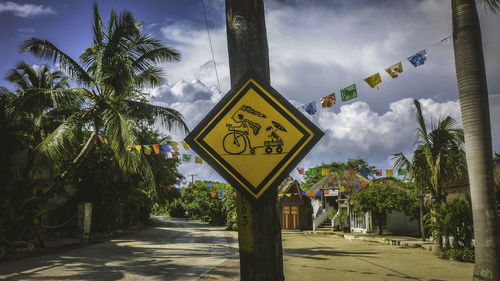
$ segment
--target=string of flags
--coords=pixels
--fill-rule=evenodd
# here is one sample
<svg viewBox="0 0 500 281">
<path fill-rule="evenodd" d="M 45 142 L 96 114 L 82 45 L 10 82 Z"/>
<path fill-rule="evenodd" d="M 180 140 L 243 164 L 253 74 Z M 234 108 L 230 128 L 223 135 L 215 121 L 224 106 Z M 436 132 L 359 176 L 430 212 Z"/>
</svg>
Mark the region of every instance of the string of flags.
<svg viewBox="0 0 500 281">
<path fill-rule="evenodd" d="M 160 144 L 140 144 L 130 145 L 126 148 L 129 152 L 135 149 L 138 153 L 143 153 L 147 155 L 156 154 L 165 154 L 167 158 L 170 158 L 174 160 L 188 163 L 193 162 L 197 164 L 202 164 L 203 160 L 200 156 L 192 154 L 189 148 L 189 145 L 184 141 L 179 142 L 173 141 L 169 141 L 171 142 Z M 97 135 L 100 142 L 108 145 L 111 141 L 101 135 Z M 184 148 L 181 154 L 180 147 Z M 181 146 L 178 146 L 180 142 Z"/>
<path fill-rule="evenodd" d="M 306 171 L 304 167 L 296 167 L 298 173 L 301 175 L 315 176 L 320 174 L 320 172 L 322 176 L 327 176 L 334 172 L 335 172 L 339 175 L 344 175 L 345 172 L 352 176 L 356 175 L 357 172 L 353 170 L 349 170 L 345 171 L 339 168 L 338 169 L 322 168 L 311 168 Z M 372 174 L 373 174 L 377 177 L 382 177 L 384 170 L 377 168 L 372 170 Z M 385 169 L 385 177 L 392 177 L 395 175 L 395 171 L 392 169 Z M 407 172 L 405 168 L 397 169 L 397 176 L 406 176 Z M 360 175 L 367 178 L 370 174 L 370 170 L 365 169 L 360 171 Z"/>
<path fill-rule="evenodd" d="M 447 41 L 452 35 L 446 37 L 434 44 L 411 56 L 406 59 L 414 68 L 424 65 L 427 59 L 427 49 L 431 48 L 439 43 Z M 356 82 L 346 87 L 340 89 L 341 101 L 346 102 L 358 97 L 358 92 Z M 393 79 L 398 78 L 403 72 L 403 65 L 402 60 L 388 67 L 384 71 Z M 362 80 L 371 88 L 377 88 L 379 91 L 379 86 L 382 82 L 382 78 L 379 71 L 378 72 Z M 320 99 L 321 108 L 329 108 L 335 105 L 337 101 L 335 92 L 321 98 Z M 319 111 L 316 105 L 316 101 L 312 101 L 300 106 L 304 111 L 310 115 L 314 115 Z"/>
<path fill-rule="evenodd" d="M 365 189 L 369 187 L 373 187 L 376 184 L 383 184 L 383 181 L 379 180 L 375 180 L 377 181 L 371 181 L 367 183 L 364 183 L 360 185 L 350 186 L 341 186 L 337 188 L 320 190 L 313 192 L 289 193 L 279 193 L 278 196 L 280 198 L 284 196 L 289 197 L 303 195 L 301 196 L 316 197 L 321 197 L 322 195 L 329 196 L 340 196 L 341 193 L 346 193 L 357 190 L 361 189 Z"/>
</svg>

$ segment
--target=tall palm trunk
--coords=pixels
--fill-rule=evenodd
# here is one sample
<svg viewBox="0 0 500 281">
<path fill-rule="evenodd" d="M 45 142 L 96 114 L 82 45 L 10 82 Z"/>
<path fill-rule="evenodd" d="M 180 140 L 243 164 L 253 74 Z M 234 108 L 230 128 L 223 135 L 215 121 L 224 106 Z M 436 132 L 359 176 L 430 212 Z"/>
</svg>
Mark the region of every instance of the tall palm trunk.
<svg viewBox="0 0 500 281">
<path fill-rule="evenodd" d="M 452 12 L 455 61 L 460 103 L 465 137 L 466 155 L 472 203 L 475 241 L 475 261 L 474 280 L 500 280 L 500 230 L 496 219 L 495 192 L 493 183 L 492 152 L 490 121 L 487 89 L 479 20 L 474 0 L 451 0 Z"/>
</svg>

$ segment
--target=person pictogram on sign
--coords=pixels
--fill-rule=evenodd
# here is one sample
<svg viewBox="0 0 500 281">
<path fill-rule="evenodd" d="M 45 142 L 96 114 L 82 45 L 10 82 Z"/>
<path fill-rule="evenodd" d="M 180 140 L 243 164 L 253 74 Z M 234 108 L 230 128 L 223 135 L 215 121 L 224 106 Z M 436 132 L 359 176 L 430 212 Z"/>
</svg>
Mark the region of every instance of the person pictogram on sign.
<svg viewBox="0 0 500 281">
<path fill-rule="evenodd" d="M 266 118 L 266 116 L 258 111 L 247 105 L 242 105 L 233 115 L 231 119 L 237 124 L 225 124 L 229 132 L 223 139 L 223 147 L 226 152 L 230 154 L 241 154 L 245 152 L 248 146 L 250 149 L 250 154 L 255 154 L 255 147 L 252 146 L 250 140 L 248 136 L 252 134 L 255 136 L 259 134 L 261 127 L 261 125 L 255 121 L 250 120 L 250 118 L 256 116 L 260 118 Z"/>
</svg>

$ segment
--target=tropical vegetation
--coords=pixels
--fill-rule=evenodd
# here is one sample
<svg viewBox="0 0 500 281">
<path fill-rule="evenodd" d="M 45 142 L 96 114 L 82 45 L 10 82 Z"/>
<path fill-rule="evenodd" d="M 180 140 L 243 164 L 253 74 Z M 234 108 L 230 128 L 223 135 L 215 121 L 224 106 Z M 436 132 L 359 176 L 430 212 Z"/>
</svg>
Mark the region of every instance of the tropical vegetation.
<svg viewBox="0 0 500 281">
<path fill-rule="evenodd" d="M 306 192 L 316 183 L 322 179 L 326 175 L 322 175 L 321 170 L 325 168 L 333 172 L 339 170 L 345 171 L 352 170 L 357 172 L 361 174 L 361 171 L 366 171 L 369 175 L 373 175 L 374 166 L 370 166 L 365 159 L 358 158 L 356 159 L 350 159 L 346 162 L 334 162 L 327 164 L 323 163 L 312 168 L 306 171 L 304 175 L 304 180 L 301 184 L 301 187 L 304 192 Z M 316 172 L 310 172 L 314 170 Z"/>
<path fill-rule="evenodd" d="M 0 160 L 2 169 L 0 176 L 4 186 L 0 191 L 0 205 L 4 213 L 0 220 L 0 247 L 11 249 L 17 240 L 32 240 L 36 244 L 43 244 L 43 236 L 51 226 L 68 227 L 74 231 L 77 225 L 75 221 L 77 201 L 89 201 L 94 204 L 93 231 L 110 231 L 146 220 L 152 207 L 166 204 L 175 197 L 175 192 L 167 192 L 164 187 L 183 177 L 177 171 L 177 162 L 162 155 L 146 155 L 127 149 L 131 144 L 144 144 L 168 142 L 168 137 L 159 134 L 152 129 L 155 124 L 171 131 L 187 132 L 187 127 L 180 113 L 172 109 L 148 104 L 143 88 L 159 85 L 163 80 L 163 73 L 158 63 L 180 60 L 180 54 L 149 34 L 142 34 L 141 24 L 127 11 L 119 13 L 112 11 L 107 25 L 103 24 L 95 2 L 92 26 L 93 39 L 91 45 L 81 55 L 78 62 L 59 49 L 52 42 L 37 38 L 27 38 L 20 49 L 59 66 L 61 70 L 52 70 L 49 65 L 30 66 L 22 62 L 9 72 L 6 79 L 14 85 L 14 90 L 0 88 L 0 122 L 3 132 L 0 141 L 7 154 Z M 109 139 L 109 144 L 100 142 L 97 137 Z"/>
<path fill-rule="evenodd" d="M 404 212 L 406 214 L 412 217 L 417 217 L 418 203 L 415 195 L 415 191 L 408 184 L 393 178 L 394 179 L 379 181 L 369 188 L 363 188 L 353 192 L 348 195 L 349 201 L 353 206 L 353 212 L 371 212 L 377 223 L 378 234 L 383 235 L 383 224 L 385 216 L 395 210 Z"/>
</svg>

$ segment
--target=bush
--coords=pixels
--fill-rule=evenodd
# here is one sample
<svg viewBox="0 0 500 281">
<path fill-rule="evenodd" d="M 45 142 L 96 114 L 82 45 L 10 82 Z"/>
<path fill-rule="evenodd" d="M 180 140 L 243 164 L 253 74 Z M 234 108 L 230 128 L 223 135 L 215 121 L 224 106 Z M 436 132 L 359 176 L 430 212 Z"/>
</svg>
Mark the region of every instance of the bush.
<svg viewBox="0 0 500 281">
<path fill-rule="evenodd" d="M 459 249 L 442 249 L 440 253 L 440 258 L 443 259 L 452 259 L 457 261 L 464 262 L 474 263 L 475 255 L 474 249 L 466 248 L 463 248 Z"/>
<path fill-rule="evenodd" d="M 180 218 L 186 217 L 185 216 L 185 212 L 186 210 L 183 205 L 181 199 L 179 199 L 177 198 L 168 205 L 168 212 L 171 217 Z"/>
</svg>

